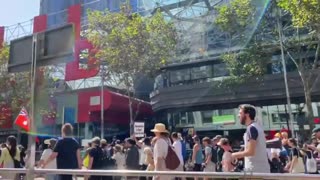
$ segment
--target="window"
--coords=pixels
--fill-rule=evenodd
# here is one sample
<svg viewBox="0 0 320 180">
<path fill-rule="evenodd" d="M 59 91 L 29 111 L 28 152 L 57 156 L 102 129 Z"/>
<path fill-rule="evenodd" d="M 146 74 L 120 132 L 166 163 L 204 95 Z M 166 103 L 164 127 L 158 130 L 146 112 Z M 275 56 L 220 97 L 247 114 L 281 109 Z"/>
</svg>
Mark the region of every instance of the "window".
<svg viewBox="0 0 320 180">
<path fill-rule="evenodd" d="M 221 109 L 223 110 L 219 110 L 219 115 L 234 115 L 235 114 L 234 109 Z"/>
<path fill-rule="evenodd" d="M 185 125 L 188 124 L 187 121 L 187 117 L 185 112 L 181 112 L 180 115 L 180 123 L 181 125 Z"/>
<path fill-rule="evenodd" d="M 172 117 L 173 119 L 173 124 L 176 125 L 180 124 L 180 114 L 178 113 L 173 113 Z"/>
<path fill-rule="evenodd" d="M 195 67 L 191 69 L 191 79 L 193 80 L 197 79 L 201 79 L 210 78 L 212 75 L 212 66 L 203 66 L 199 67 Z"/>
<path fill-rule="evenodd" d="M 228 74 L 228 71 L 226 67 L 226 64 L 225 63 L 222 63 L 218 64 L 214 64 L 213 69 L 214 77 L 219 77 L 228 76 L 229 72 Z"/>
<path fill-rule="evenodd" d="M 193 112 L 188 112 L 187 114 L 188 120 L 188 124 L 191 125 L 195 123 L 194 120 Z"/>
<path fill-rule="evenodd" d="M 181 70 L 178 70 L 170 72 L 170 79 L 171 83 L 176 83 L 180 82 L 189 81 L 190 79 L 190 69 L 185 69 Z"/>
<path fill-rule="evenodd" d="M 202 123 L 204 124 L 208 124 L 208 123 L 212 124 L 212 121 L 213 111 L 205 111 L 203 112 L 202 113 Z"/>
</svg>

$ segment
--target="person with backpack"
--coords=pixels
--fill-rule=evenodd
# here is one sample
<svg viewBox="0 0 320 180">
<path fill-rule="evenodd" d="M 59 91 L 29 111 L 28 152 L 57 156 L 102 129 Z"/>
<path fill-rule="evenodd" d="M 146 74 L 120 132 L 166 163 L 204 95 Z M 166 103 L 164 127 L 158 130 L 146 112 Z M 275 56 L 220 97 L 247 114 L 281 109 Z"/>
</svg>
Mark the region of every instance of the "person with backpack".
<svg viewBox="0 0 320 180">
<path fill-rule="evenodd" d="M 220 146 L 220 143 L 219 143 L 222 138 L 222 136 L 220 135 L 216 135 L 212 140 L 212 155 L 213 161 L 216 165 L 216 170 L 217 172 L 221 172 L 223 171 L 222 168 L 222 158 L 224 153 L 224 149 Z"/>
<path fill-rule="evenodd" d="M 96 137 L 92 139 L 92 147 L 90 151 L 89 152 L 89 164 L 88 169 L 91 170 L 89 169 L 95 170 L 99 170 L 103 169 L 103 152 L 100 146 L 100 138 L 98 137 Z M 102 178 L 102 176 L 90 176 L 89 180 L 101 180 Z"/>
<path fill-rule="evenodd" d="M 19 150 L 17 147 L 17 141 L 15 137 L 13 136 L 9 136 L 7 139 L 7 145 L 5 148 L 1 149 L 0 164 L 3 164 L 3 168 L 22 168 L 21 165 L 20 151 Z M 8 173 L 6 174 L 2 174 L 2 178 L 5 179 L 15 179 L 16 175 L 13 173 Z"/>
<path fill-rule="evenodd" d="M 211 139 L 208 137 L 206 137 L 202 139 L 203 147 L 204 145 L 205 156 L 203 166 L 203 171 L 206 172 L 215 172 L 216 170 L 216 163 L 213 152 L 214 150 L 211 145 Z"/>
<path fill-rule="evenodd" d="M 174 150 L 172 149 L 171 142 L 169 138 L 169 133 L 166 129 L 165 125 L 161 123 L 156 123 L 154 129 L 150 130 L 155 134 L 154 145 L 154 151 L 153 156 L 155 167 L 155 171 L 161 171 L 174 170 L 178 168 L 180 164 L 180 161 Z M 172 177 L 163 175 L 160 176 L 154 176 L 153 179 L 156 180 L 168 180 L 172 179 Z"/>
</svg>

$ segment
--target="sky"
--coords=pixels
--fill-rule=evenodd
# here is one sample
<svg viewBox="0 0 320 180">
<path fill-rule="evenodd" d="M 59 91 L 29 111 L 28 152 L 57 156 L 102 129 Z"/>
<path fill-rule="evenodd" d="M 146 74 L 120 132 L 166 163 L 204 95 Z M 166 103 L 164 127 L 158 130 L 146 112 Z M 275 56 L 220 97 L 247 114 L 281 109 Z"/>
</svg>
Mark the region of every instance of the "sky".
<svg viewBox="0 0 320 180">
<path fill-rule="evenodd" d="M 0 26 L 7 26 L 12 25 L 32 19 L 34 16 L 39 15 L 40 4 L 40 0 L 0 0 Z"/>
</svg>

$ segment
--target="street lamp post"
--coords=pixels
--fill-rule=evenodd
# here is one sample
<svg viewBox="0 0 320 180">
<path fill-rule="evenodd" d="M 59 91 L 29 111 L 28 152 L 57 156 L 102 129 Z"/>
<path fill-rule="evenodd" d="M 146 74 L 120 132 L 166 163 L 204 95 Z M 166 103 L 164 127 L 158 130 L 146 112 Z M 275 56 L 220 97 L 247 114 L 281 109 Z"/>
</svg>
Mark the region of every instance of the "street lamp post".
<svg viewBox="0 0 320 180">
<path fill-rule="evenodd" d="M 101 107 L 101 132 L 100 132 L 101 134 L 100 135 L 102 140 L 104 137 L 104 78 L 105 80 L 104 75 L 104 67 L 105 66 L 101 65 L 101 103 L 100 101 Z"/>
</svg>

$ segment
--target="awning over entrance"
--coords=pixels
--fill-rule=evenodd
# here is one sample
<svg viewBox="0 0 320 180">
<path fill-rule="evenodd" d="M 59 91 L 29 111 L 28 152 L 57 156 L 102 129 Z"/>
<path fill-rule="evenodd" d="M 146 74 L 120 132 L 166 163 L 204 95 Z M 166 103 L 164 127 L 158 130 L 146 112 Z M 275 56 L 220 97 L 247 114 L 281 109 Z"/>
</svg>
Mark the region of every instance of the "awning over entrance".
<svg viewBox="0 0 320 180">
<path fill-rule="evenodd" d="M 128 96 L 127 96 L 107 90 L 104 90 L 104 113 L 105 121 L 115 123 L 124 124 L 129 122 L 129 100 Z M 85 91 L 78 92 L 78 122 L 81 123 L 95 121 L 100 119 L 101 105 L 101 91 L 97 90 Z M 147 102 L 135 99 L 134 99 L 132 104 L 133 112 L 139 112 L 139 115 L 149 116 L 153 114 L 151 105 Z"/>
</svg>

